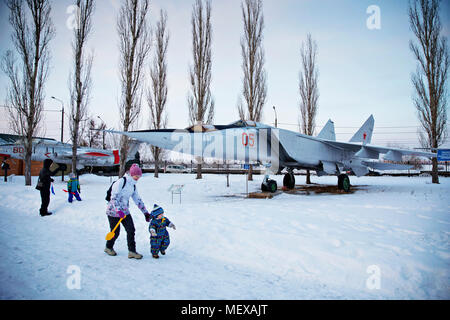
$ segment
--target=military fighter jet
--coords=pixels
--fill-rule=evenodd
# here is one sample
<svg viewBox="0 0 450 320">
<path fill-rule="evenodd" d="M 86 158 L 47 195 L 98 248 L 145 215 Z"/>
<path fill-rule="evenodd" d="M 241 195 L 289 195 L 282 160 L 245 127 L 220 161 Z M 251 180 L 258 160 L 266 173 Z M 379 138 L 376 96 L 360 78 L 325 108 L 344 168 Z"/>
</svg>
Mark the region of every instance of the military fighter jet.
<svg viewBox="0 0 450 320">
<path fill-rule="evenodd" d="M 34 138 L 33 143 L 32 160 L 37 161 L 42 161 L 46 159 L 50 159 L 59 164 L 72 164 L 72 145 L 56 141 L 55 139 L 45 138 Z M 120 159 L 119 150 L 108 150 L 86 147 L 79 147 L 77 150 L 77 155 L 78 159 L 77 164 L 77 169 L 81 169 L 85 166 L 109 166 L 118 165 Z M 20 141 L 20 137 L 12 135 L 7 135 L 3 134 L 2 136 L 7 138 L 6 140 L 0 141 L 0 157 L 10 157 L 20 159 L 24 158 L 25 149 Z M 127 154 L 134 156 L 135 153 L 130 152 Z M 135 150 L 137 145 L 133 145 L 132 149 Z"/>
<path fill-rule="evenodd" d="M 318 176 L 332 174 L 338 176 L 338 188 L 348 192 L 350 188 L 350 181 L 347 173 L 353 171 L 357 177 L 369 173 L 369 168 L 380 170 L 405 170 L 412 167 L 405 165 L 378 161 L 380 154 L 384 154 L 384 160 L 400 162 L 403 155 L 413 155 L 425 157 L 436 157 L 435 153 L 422 152 L 370 145 L 374 126 L 374 119 L 372 114 L 362 126 L 348 142 L 337 142 L 335 135 L 334 124 L 330 119 L 319 134 L 314 137 L 283 129 L 273 127 L 257 122 L 240 120 L 228 125 L 194 125 L 183 130 L 173 129 L 147 130 L 123 132 L 122 131 L 106 130 L 108 132 L 125 135 L 129 137 L 158 147 L 192 155 L 221 160 L 230 160 L 241 161 L 245 163 L 259 163 L 265 165 L 269 172 L 276 173 L 285 168 L 287 172 L 283 180 L 283 186 L 291 190 L 295 185 L 294 169 L 304 169 L 315 170 Z M 277 183 L 266 174 L 261 186 L 262 191 L 277 191 Z"/>
</svg>

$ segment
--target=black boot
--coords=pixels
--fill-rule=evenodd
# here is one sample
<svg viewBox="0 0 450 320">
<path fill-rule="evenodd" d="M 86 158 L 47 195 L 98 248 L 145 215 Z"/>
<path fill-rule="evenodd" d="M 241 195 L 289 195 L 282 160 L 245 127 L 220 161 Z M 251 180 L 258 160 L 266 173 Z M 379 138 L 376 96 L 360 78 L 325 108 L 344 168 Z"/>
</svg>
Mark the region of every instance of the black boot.
<svg viewBox="0 0 450 320">
<path fill-rule="evenodd" d="M 151 256 L 154 258 L 157 259 L 159 258 L 159 255 L 157 254 L 155 254 Z"/>
</svg>

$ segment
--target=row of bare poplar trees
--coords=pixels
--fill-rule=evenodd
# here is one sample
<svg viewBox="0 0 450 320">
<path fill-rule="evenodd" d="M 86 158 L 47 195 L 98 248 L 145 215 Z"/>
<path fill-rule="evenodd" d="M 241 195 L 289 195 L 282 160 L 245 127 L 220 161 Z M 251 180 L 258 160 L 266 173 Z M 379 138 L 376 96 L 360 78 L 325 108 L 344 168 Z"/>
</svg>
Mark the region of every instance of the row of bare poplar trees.
<svg viewBox="0 0 450 320">
<path fill-rule="evenodd" d="M 10 11 L 9 20 L 13 30 L 12 39 L 19 61 L 13 51 L 9 50 L 4 57 L 2 66 L 11 83 L 8 95 L 8 102 L 13 130 L 22 137 L 25 150 L 25 185 L 31 185 L 31 167 L 32 139 L 38 130 L 42 119 L 44 103 L 44 87 L 49 74 L 50 56 L 49 42 L 55 37 L 55 30 L 51 17 L 51 5 L 49 0 L 7 0 L 7 5 Z M 148 15 L 150 8 L 150 0 L 123 0 L 117 20 L 117 30 L 119 37 L 119 67 L 121 86 L 120 117 L 123 131 L 127 131 L 133 127 L 140 112 L 144 95 L 150 108 L 150 125 L 153 130 L 165 127 L 167 123 L 167 113 L 165 109 L 167 98 L 167 65 L 166 58 L 169 36 L 167 29 L 167 14 L 162 10 L 155 31 L 156 45 L 154 57 L 150 69 L 150 88 L 144 88 L 147 59 L 150 53 L 152 37 L 148 22 Z M 70 128 L 72 144 L 73 161 L 72 170 L 76 169 L 77 151 L 81 136 L 81 124 L 88 119 L 88 105 L 92 86 L 91 71 L 94 57 L 86 51 L 86 44 L 92 30 L 92 19 L 95 8 L 95 0 L 75 0 L 76 16 L 72 42 L 73 68 L 69 76 L 70 102 Z M 214 101 L 210 90 L 212 61 L 211 54 L 212 31 L 211 24 L 211 0 L 195 0 L 191 17 L 193 63 L 190 67 L 189 76 L 191 87 L 187 100 L 190 124 L 212 123 L 214 116 Z M 241 102 L 239 112 L 242 118 L 259 121 L 266 97 L 266 74 L 264 68 L 264 51 L 262 45 L 262 30 L 264 26 L 262 11 L 262 0 L 243 0 L 242 11 L 244 26 L 244 35 L 241 40 L 244 76 L 243 95 L 248 111 L 246 115 Z M 129 143 L 129 139 L 123 136 L 120 145 L 120 175 L 124 175 Z M 162 150 L 152 147 L 152 152 L 155 159 L 157 169 Z M 201 177 L 200 169 L 197 177 Z"/>
<path fill-rule="evenodd" d="M 51 54 L 49 44 L 55 35 L 55 29 L 51 17 L 51 5 L 49 0 L 6 0 L 10 12 L 9 19 L 13 32 L 11 37 L 16 51 L 8 50 L 2 60 L 2 68 L 10 80 L 10 84 L 7 98 L 8 102 L 10 123 L 13 131 L 22 137 L 25 153 L 25 185 L 31 185 L 31 159 L 33 138 L 40 128 L 43 114 L 45 93 L 44 88 L 49 74 Z M 73 2 L 77 9 L 72 43 L 73 61 L 73 68 L 69 76 L 70 104 L 70 120 L 69 124 L 73 146 L 73 170 L 76 170 L 77 149 L 80 138 L 80 122 L 87 120 L 87 108 L 91 86 L 91 71 L 93 56 L 86 53 L 86 42 L 91 31 L 94 6 L 94 0 L 77 0 Z M 19 57 L 17 60 L 16 53 Z"/>
<path fill-rule="evenodd" d="M 8 95 L 11 123 L 15 132 L 24 137 L 25 157 L 25 184 L 31 185 L 31 165 L 32 139 L 42 119 L 45 82 L 48 78 L 50 57 L 49 43 L 56 33 L 50 16 L 51 10 L 50 0 L 6 0 L 10 11 L 9 20 L 13 30 L 12 39 L 19 60 L 10 49 L 3 58 L 2 67 L 10 80 Z M 166 59 L 169 36 L 167 29 L 167 14 L 162 10 L 155 29 L 155 53 L 150 69 L 150 87 L 144 88 L 147 59 L 151 50 L 152 36 L 148 22 L 150 0 L 123 0 L 117 20 L 117 29 L 119 37 L 119 66 L 121 86 L 120 116 L 123 130 L 127 131 L 133 127 L 141 110 L 142 100 L 145 95 L 150 111 L 150 129 L 164 128 L 167 123 L 167 113 L 165 109 L 167 98 L 167 63 Z M 439 17 L 440 0 L 414 0 L 409 7 L 410 26 L 420 45 L 411 41 L 410 47 L 419 63 L 417 70 L 411 77 L 416 93 L 414 101 L 425 134 L 424 141 L 428 147 L 435 149 L 446 139 L 446 85 L 449 62 L 446 38 L 441 35 L 442 26 Z M 241 41 L 243 80 L 242 95 L 237 107 L 241 119 L 260 121 L 267 94 L 264 48 L 262 43 L 264 23 L 261 0 L 242 0 L 241 8 L 244 31 Z M 214 100 L 210 91 L 212 60 L 211 53 L 212 34 L 211 21 L 211 0 L 195 0 L 191 17 L 193 62 L 189 70 L 190 90 L 187 100 L 191 125 L 211 124 L 214 117 Z M 95 0 L 74 0 L 77 11 L 72 43 L 73 57 L 73 69 L 69 77 L 71 117 L 70 125 L 73 148 L 73 171 L 76 167 L 77 149 L 80 138 L 80 123 L 86 120 L 91 86 L 91 72 L 93 57 L 86 52 L 86 42 L 92 30 L 92 20 L 95 4 Z M 302 46 L 301 53 L 302 70 L 299 77 L 300 105 L 300 128 L 303 133 L 313 136 L 319 95 L 318 88 L 317 45 L 310 35 Z M 120 150 L 121 156 L 120 175 L 124 175 L 129 143 L 127 138 L 122 136 Z M 161 155 L 160 148 L 152 148 L 157 168 Z M 437 162 L 433 161 L 433 182 L 437 182 Z M 201 178 L 201 168 L 199 163 L 196 177 Z"/>
</svg>

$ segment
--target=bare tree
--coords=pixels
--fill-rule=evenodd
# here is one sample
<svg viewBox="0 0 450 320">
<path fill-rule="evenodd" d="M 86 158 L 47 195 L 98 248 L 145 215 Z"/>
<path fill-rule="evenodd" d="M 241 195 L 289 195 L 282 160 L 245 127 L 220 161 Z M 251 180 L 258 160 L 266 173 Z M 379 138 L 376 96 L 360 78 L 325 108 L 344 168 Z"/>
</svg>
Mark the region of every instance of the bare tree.
<svg viewBox="0 0 450 320">
<path fill-rule="evenodd" d="M 13 131 L 22 137 L 25 150 L 24 160 L 25 164 L 25 185 L 31 185 L 31 168 L 32 140 L 38 129 L 42 118 L 44 96 L 44 86 L 48 76 L 50 59 L 49 43 L 56 33 L 52 22 L 50 0 L 26 0 L 27 11 L 22 0 L 7 0 L 7 5 L 10 11 L 9 20 L 13 30 L 11 38 L 16 51 L 19 56 L 19 63 L 12 51 L 8 50 L 3 59 L 2 68 L 8 77 L 10 82 L 7 99 L 9 107 L 10 121 Z"/>
<path fill-rule="evenodd" d="M 85 50 L 86 42 L 92 28 L 92 18 L 95 4 L 93 0 L 76 0 L 75 5 L 77 8 L 77 22 L 73 29 L 74 38 L 72 44 L 72 48 L 74 60 L 74 65 L 73 74 L 70 75 L 69 79 L 70 101 L 71 105 L 70 116 L 70 126 L 72 145 L 72 172 L 75 173 L 77 165 L 77 151 L 80 140 L 80 122 L 86 120 L 88 116 L 87 108 L 89 100 L 89 96 L 92 83 L 90 74 L 93 60 L 93 55 L 86 55 Z"/>
<path fill-rule="evenodd" d="M 147 26 L 147 14 L 149 10 L 149 0 L 125 0 L 120 10 L 117 22 L 117 28 L 119 36 L 119 42 L 120 60 L 119 65 L 122 90 L 122 95 L 120 105 L 120 116 L 123 127 L 123 131 L 128 131 L 130 127 L 135 123 L 141 110 L 142 91 L 142 85 L 144 76 L 145 64 L 151 45 L 151 36 Z M 129 145 L 129 139 L 122 135 L 120 150 L 120 166 L 119 175 L 123 176 L 125 172 L 125 168 Z"/>
<path fill-rule="evenodd" d="M 192 40 L 193 66 L 191 66 L 189 71 L 191 87 L 191 92 L 188 96 L 187 100 L 189 109 L 189 114 L 191 125 L 195 125 L 194 129 L 201 128 L 205 121 L 209 124 L 213 122 L 214 112 L 214 99 L 212 98 L 210 89 L 212 60 L 211 50 L 212 30 L 210 19 L 211 15 L 211 4 L 210 0 L 205 0 L 205 7 L 202 0 L 196 0 L 193 8 L 191 21 L 192 29 Z M 201 179 L 201 158 L 197 156 L 197 179 Z"/>
<path fill-rule="evenodd" d="M 435 150 L 444 142 L 446 137 L 447 107 L 447 89 L 446 85 L 449 66 L 449 56 L 446 37 L 441 35 L 442 27 L 439 15 L 440 0 L 413 0 L 409 7 L 409 13 L 410 27 L 418 41 L 416 42 L 410 41 L 410 48 L 418 62 L 417 70 L 411 77 L 415 92 L 413 100 L 418 113 L 418 117 L 425 134 L 421 136 L 422 141 L 426 141 L 425 147 Z M 439 183 L 437 158 L 432 158 L 432 183 Z"/>
<path fill-rule="evenodd" d="M 266 77 L 266 72 L 264 68 L 265 58 L 263 44 L 263 35 L 264 21 L 262 5 L 262 0 L 244 0 L 241 6 L 242 14 L 242 18 L 244 25 L 244 34 L 241 38 L 242 69 L 244 74 L 243 83 L 243 89 L 242 93 L 246 109 L 241 99 L 238 102 L 238 110 L 240 118 L 255 121 L 261 121 L 263 108 L 266 101 L 267 90 Z M 248 179 L 252 181 L 252 167 L 250 164 L 249 175 Z"/>
<path fill-rule="evenodd" d="M 150 72 L 151 80 L 151 87 L 147 93 L 147 99 L 150 111 L 151 121 L 150 125 L 151 129 L 158 129 L 165 128 L 168 120 L 167 116 L 167 112 L 165 112 L 168 88 L 167 87 L 167 64 L 166 59 L 169 36 L 167 29 L 167 13 L 162 10 L 160 12 L 160 19 L 157 23 L 155 32 L 156 42 L 156 51 Z M 151 148 L 153 157 L 155 161 L 155 169 L 154 176 L 158 178 L 159 170 L 159 162 L 161 161 L 163 153 L 163 149 L 152 146 Z"/>
<path fill-rule="evenodd" d="M 315 126 L 315 119 L 317 112 L 319 94 L 318 87 L 318 69 L 316 64 L 317 52 L 317 44 L 312 38 L 311 34 L 308 33 L 306 43 L 302 43 L 301 52 L 301 60 L 302 68 L 299 74 L 299 90 L 301 99 L 299 107 L 300 107 L 300 129 L 302 133 L 311 136 L 314 134 Z M 307 184 L 311 184 L 310 175 L 310 171 L 307 169 L 306 182 Z"/>
<path fill-rule="evenodd" d="M 79 141 L 78 145 L 80 146 L 98 148 L 103 148 L 104 142 L 104 134 L 101 130 L 106 130 L 106 125 L 102 120 L 100 124 L 97 124 L 95 117 L 91 117 L 85 120 L 88 120 L 82 122 L 85 124 L 80 126 L 80 130 Z"/>
</svg>

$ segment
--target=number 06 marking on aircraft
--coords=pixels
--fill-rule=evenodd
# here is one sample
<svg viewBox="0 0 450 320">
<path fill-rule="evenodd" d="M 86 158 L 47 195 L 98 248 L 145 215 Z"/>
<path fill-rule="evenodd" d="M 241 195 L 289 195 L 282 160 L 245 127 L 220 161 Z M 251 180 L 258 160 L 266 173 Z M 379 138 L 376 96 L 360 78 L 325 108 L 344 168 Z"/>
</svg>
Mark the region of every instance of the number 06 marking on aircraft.
<svg viewBox="0 0 450 320">
<path fill-rule="evenodd" d="M 254 133 L 250 133 L 248 134 L 245 132 L 243 132 L 242 135 L 242 142 L 243 146 L 248 146 L 253 147 L 255 142 L 254 135 Z"/>
</svg>

